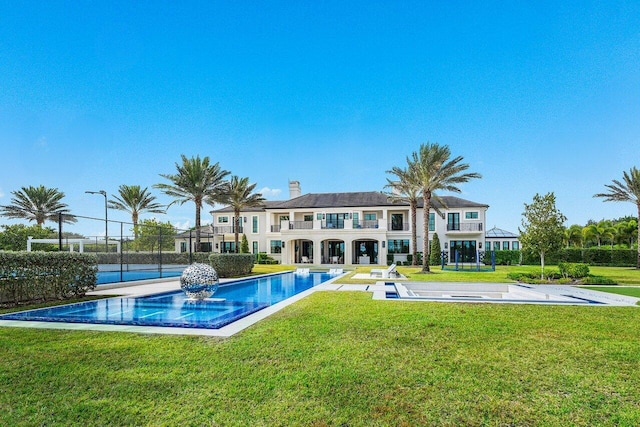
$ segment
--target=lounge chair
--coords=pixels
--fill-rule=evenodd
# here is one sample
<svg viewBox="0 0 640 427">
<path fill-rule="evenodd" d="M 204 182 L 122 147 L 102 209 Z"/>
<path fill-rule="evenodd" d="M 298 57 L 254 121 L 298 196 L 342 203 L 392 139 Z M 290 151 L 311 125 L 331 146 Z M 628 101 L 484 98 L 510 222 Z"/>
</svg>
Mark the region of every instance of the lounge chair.
<svg viewBox="0 0 640 427">
<path fill-rule="evenodd" d="M 296 275 L 309 275 L 310 273 L 310 269 L 308 268 L 297 268 L 295 272 Z"/>
<path fill-rule="evenodd" d="M 310 263 L 310 261 L 309 257 L 305 256 L 302 256 L 302 263 Z"/>
<path fill-rule="evenodd" d="M 396 264 L 392 264 L 386 269 L 371 269 L 370 274 L 371 277 L 389 278 L 392 275 L 397 278 Z"/>
<path fill-rule="evenodd" d="M 333 268 L 329 269 L 329 274 L 332 275 L 336 275 L 343 274 L 343 269 L 341 268 Z"/>
</svg>

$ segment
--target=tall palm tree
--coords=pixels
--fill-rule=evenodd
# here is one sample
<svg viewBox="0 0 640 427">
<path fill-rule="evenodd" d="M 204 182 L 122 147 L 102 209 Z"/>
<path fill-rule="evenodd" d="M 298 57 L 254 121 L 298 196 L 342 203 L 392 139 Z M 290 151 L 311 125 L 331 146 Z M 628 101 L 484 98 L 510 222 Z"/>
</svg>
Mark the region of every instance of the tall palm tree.
<svg viewBox="0 0 640 427">
<path fill-rule="evenodd" d="M 566 247 L 568 248 L 572 246 L 576 247 L 578 242 L 581 242 L 582 238 L 582 228 L 579 224 L 574 224 L 564 230 L 564 239 L 566 243 Z"/>
<path fill-rule="evenodd" d="M 249 177 L 240 178 L 234 175 L 230 179 L 225 185 L 222 192 L 222 196 L 217 201 L 221 203 L 226 204 L 233 208 L 234 212 L 234 230 L 235 252 L 239 253 L 239 242 L 240 216 L 240 212 L 245 208 L 262 206 L 265 200 L 260 193 L 253 193 L 257 183 L 249 184 Z"/>
<path fill-rule="evenodd" d="M 182 164 L 176 163 L 177 174 L 160 174 L 160 176 L 171 181 L 171 184 L 161 183 L 153 186 L 159 189 L 169 196 L 176 199 L 167 206 L 167 208 L 176 203 L 181 205 L 187 202 L 193 202 L 196 208 L 195 217 L 195 236 L 196 252 L 200 251 L 201 219 L 201 210 L 204 202 L 211 203 L 221 198 L 221 191 L 224 187 L 224 179 L 230 172 L 221 169 L 219 163 L 211 164 L 208 155 L 201 159 L 199 156 L 188 158 L 181 154 Z"/>
<path fill-rule="evenodd" d="M 598 193 L 593 196 L 605 199 L 603 201 L 616 201 L 631 202 L 636 204 L 638 219 L 638 231 L 640 237 L 640 170 L 635 167 L 632 167 L 629 172 L 625 171 L 623 173 L 623 181 L 613 180 L 611 184 L 606 184 L 605 186 L 609 191 L 605 193 Z M 638 246 L 637 267 L 640 270 L 640 243 Z"/>
<path fill-rule="evenodd" d="M 442 146 L 436 143 L 421 144 L 418 152 L 413 152 L 411 158 L 406 161 L 414 168 L 417 180 L 420 185 L 423 201 L 423 228 L 424 232 L 422 273 L 429 273 L 429 231 L 428 224 L 432 198 L 438 201 L 442 206 L 446 207 L 446 205 L 435 192 L 441 190 L 459 193 L 461 192 L 457 185 L 466 182 L 474 178 L 481 178 L 480 173 L 470 172 L 465 172 L 470 166 L 465 163 L 461 163 L 464 157 L 460 156 L 450 159 L 451 153 L 448 146 Z"/>
<path fill-rule="evenodd" d="M 146 186 L 143 190 L 139 185 L 120 185 L 118 189 L 119 196 L 112 195 L 113 199 L 108 200 L 108 207 L 114 209 L 124 211 L 130 213 L 132 218 L 134 233 L 134 238 L 137 239 L 139 234 L 138 225 L 139 215 L 144 212 L 157 213 L 165 213 L 163 206 L 155 201 L 156 197 L 151 195 Z"/>
<path fill-rule="evenodd" d="M 22 187 L 20 191 L 14 191 L 10 193 L 14 196 L 11 200 L 11 204 L 6 206 L 0 206 L 0 214 L 8 218 L 17 219 L 25 219 L 30 222 L 35 221 L 38 226 L 42 226 L 45 221 L 57 222 L 61 213 L 62 215 L 62 221 L 66 223 L 73 223 L 77 221 L 75 217 L 69 214 L 69 210 L 66 204 L 61 202 L 64 197 L 64 193 L 55 188 L 47 188 L 42 185 L 35 187 L 31 186 L 27 187 Z"/>
<path fill-rule="evenodd" d="M 416 178 L 415 169 L 408 165 L 405 169 L 398 167 L 394 167 L 385 173 L 396 175 L 394 180 L 387 178 L 388 184 L 384 186 L 390 190 L 387 194 L 387 198 L 393 202 L 408 202 L 410 207 L 412 238 L 412 265 L 417 265 L 417 232 L 416 228 L 417 224 L 417 208 L 421 187 Z"/>
</svg>

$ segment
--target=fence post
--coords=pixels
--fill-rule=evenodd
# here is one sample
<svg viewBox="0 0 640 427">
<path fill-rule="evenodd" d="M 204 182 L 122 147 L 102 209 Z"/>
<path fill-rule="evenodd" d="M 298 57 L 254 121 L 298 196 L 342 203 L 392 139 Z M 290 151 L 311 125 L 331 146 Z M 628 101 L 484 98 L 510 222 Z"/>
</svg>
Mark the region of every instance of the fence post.
<svg viewBox="0 0 640 427">
<path fill-rule="evenodd" d="M 62 252 L 62 212 L 59 212 L 58 215 L 58 235 L 59 251 Z"/>
</svg>

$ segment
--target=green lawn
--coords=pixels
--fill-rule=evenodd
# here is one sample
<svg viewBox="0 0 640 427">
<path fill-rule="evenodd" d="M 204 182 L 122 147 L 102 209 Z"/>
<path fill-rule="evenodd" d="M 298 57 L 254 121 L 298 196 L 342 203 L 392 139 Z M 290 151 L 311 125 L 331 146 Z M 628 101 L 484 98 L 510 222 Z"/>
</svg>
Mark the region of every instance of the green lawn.
<svg viewBox="0 0 640 427">
<path fill-rule="evenodd" d="M 496 271 L 476 271 L 462 270 L 458 271 L 446 270 L 442 270 L 438 267 L 432 268 L 430 274 L 420 274 L 421 268 L 417 267 L 401 266 L 396 269 L 410 280 L 415 281 L 454 282 L 483 282 L 506 283 L 512 283 L 514 282 L 506 277 L 509 272 L 540 272 L 540 266 L 496 266 Z M 640 270 L 628 267 L 598 267 L 590 266 L 590 274 L 610 278 L 622 285 L 635 285 L 640 286 Z M 355 271 L 340 279 L 337 283 L 374 283 L 381 279 L 352 279 L 353 275 L 360 273 L 369 273 L 372 267 L 357 267 Z M 558 271 L 557 266 L 547 266 L 545 272 Z M 380 268 L 380 266 L 372 266 L 375 268 Z"/>
<path fill-rule="evenodd" d="M 584 286 L 584 288 L 588 289 L 617 294 L 635 297 L 640 298 L 640 287 L 630 287 L 608 286 Z"/>
<path fill-rule="evenodd" d="M 372 300 L 369 293 L 317 292 L 229 339 L 13 328 L 0 328 L 0 425 L 283 425 L 325 426 L 506 425 L 640 425 L 640 342 L 635 325 L 640 324 L 640 312 L 637 308 L 472 304 L 413 303 Z"/>
</svg>

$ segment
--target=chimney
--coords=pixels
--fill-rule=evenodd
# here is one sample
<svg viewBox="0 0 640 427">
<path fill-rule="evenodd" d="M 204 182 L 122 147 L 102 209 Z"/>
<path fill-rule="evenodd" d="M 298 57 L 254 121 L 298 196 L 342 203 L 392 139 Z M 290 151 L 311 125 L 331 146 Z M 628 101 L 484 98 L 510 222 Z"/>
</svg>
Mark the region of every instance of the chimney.
<svg viewBox="0 0 640 427">
<path fill-rule="evenodd" d="M 293 199 L 301 196 L 301 192 L 300 183 L 299 181 L 289 181 L 289 187 L 290 199 Z"/>
</svg>

